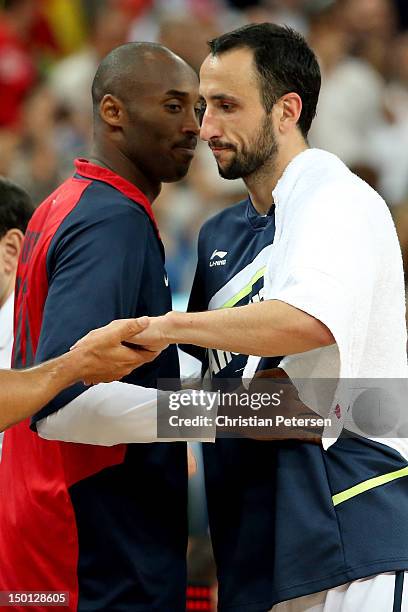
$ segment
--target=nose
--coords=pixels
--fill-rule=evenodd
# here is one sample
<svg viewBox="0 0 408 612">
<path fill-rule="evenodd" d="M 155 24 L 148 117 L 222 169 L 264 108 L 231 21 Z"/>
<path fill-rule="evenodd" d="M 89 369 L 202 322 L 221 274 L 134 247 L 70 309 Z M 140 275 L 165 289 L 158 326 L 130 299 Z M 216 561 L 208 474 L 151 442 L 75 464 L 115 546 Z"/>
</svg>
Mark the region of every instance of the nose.
<svg viewBox="0 0 408 612">
<path fill-rule="evenodd" d="M 182 127 L 182 130 L 183 134 L 195 135 L 196 136 L 200 133 L 200 128 L 198 120 L 194 111 L 192 114 L 187 117 Z"/>
<path fill-rule="evenodd" d="M 209 141 L 212 139 L 217 139 L 221 138 L 222 132 L 219 126 L 216 122 L 214 118 L 209 111 L 208 106 L 202 118 L 200 133 L 200 138 L 205 141 Z"/>
</svg>

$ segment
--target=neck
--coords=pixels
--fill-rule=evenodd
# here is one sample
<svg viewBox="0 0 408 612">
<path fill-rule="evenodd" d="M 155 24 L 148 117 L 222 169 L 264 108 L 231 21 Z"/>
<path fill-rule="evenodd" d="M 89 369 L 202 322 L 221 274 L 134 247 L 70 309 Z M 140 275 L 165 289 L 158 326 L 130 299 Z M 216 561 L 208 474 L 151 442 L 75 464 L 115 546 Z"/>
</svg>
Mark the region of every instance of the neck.
<svg viewBox="0 0 408 612">
<path fill-rule="evenodd" d="M 126 180 L 133 184 L 145 194 L 151 203 L 156 199 L 160 192 L 161 188 L 161 184 L 148 179 L 137 166 L 118 149 L 110 150 L 110 146 L 99 146 L 95 144 L 92 149 L 90 159 L 91 162 L 106 168 L 117 174 Z"/>
<path fill-rule="evenodd" d="M 255 172 L 244 179 L 247 188 L 253 204 L 258 213 L 263 215 L 267 214 L 273 204 L 273 198 L 272 193 L 286 168 L 293 158 L 308 148 L 306 142 L 301 138 L 295 142 L 290 146 L 281 147 L 276 157 L 265 164 Z"/>
</svg>

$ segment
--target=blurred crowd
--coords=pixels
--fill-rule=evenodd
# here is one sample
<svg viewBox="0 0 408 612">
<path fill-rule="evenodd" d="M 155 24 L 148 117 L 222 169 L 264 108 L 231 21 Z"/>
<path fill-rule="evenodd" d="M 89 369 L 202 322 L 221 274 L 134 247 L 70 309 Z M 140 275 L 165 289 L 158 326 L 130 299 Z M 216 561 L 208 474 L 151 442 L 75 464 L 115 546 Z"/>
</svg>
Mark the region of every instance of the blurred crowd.
<svg viewBox="0 0 408 612">
<path fill-rule="evenodd" d="M 99 60 L 114 47 L 131 40 L 158 41 L 169 47 L 197 69 L 207 53 L 206 41 L 220 33 L 248 22 L 271 21 L 290 25 L 304 34 L 318 55 L 323 77 L 318 113 L 310 134 L 310 144 L 334 152 L 384 196 L 395 217 L 408 271 L 408 3 L 403 0 L 25 0 L 3 0 L 0 15 L 0 172 L 28 190 L 36 205 L 71 173 L 73 157 L 87 156 L 92 128 L 90 86 Z M 245 195 L 242 181 L 226 181 L 218 177 L 216 166 L 205 144 L 201 144 L 188 177 L 179 184 L 165 185 L 154 207 L 166 247 L 168 270 L 174 292 L 186 293 L 190 288 L 195 262 L 195 243 L 198 229 L 209 216 Z"/>
</svg>

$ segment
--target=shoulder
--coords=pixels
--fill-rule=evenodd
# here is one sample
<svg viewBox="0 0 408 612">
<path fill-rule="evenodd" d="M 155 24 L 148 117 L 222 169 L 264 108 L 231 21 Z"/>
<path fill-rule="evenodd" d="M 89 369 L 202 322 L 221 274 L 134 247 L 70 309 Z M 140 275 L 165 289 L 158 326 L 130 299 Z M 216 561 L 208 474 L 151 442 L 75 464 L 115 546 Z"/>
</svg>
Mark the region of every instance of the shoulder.
<svg viewBox="0 0 408 612">
<path fill-rule="evenodd" d="M 60 229 L 62 233 L 94 232 L 103 233 L 108 233 L 111 240 L 117 235 L 122 237 L 145 234 L 149 237 L 153 236 L 154 232 L 152 223 L 142 206 L 113 187 L 100 181 L 92 181 L 82 193 L 76 205 L 66 218 Z"/>
<path fill-rule="evenodd" d="M 142 205 L 131 199 L 114 187 L 102 181 L 93 180 L 84 191 L 78 203 L 84 206 L 88 205 L 90 207 L 87 211 L 90 216 L 100 215 L 101 216 L 125 216 L 142 218 L 147 217 Z"/>
<path fill-rule="evenodd" d="M 56 248 L 58 252 L 74 245 L 81 249 L 99 251 L 107 248 L 112 249 L 116 243 L 119 248 L 131 247 L 136 250 L 144 249 L 146 245 L 152 243 L 157 240 L 156 234 L 150 219 L 142 207 L 113 187 L 99 181 L 91 181 L 86 187 L 80 196 L 76 204 L 60 225 L 54 235 L 51 243 L 50 254 Z"/>
<path fill-rule="evenodd" d="M 373 188 L 342 164 L 339 168 L 335 169 L 329 167 L 325 168 L 315 169 L 315 172 L 321 171 L 320 176 L 316 176 L 301 190 L 297 193 L 294 203 L 294 208 L 304 212 L 300 216 L 310 216 L 314 218 L 318 215 L 321 222 L 326 218 L 332 222 L 339 221 L 348 222 L 359 219 L 368 219 L 372 220 L 383 219 L 389 216 L 389 210 L 384 200 Z"/>
</svg>

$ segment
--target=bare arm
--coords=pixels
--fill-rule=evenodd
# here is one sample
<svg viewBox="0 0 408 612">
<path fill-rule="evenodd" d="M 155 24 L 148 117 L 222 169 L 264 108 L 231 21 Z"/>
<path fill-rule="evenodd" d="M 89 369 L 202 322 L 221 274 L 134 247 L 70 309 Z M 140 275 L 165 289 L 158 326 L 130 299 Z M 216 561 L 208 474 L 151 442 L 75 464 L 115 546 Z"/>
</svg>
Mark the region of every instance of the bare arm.
<svg viewBox="0 0 408 612">
<path fill-rule="evenodd" d="M 110 382 L 121 378 L 146 361 L 152 361 L 158 354 L 147 350 L 139 354 L 132 349 L 121 345 L 122 341 L 126 341 L 138 331 L 146 327 L 148 323 L 147 319 L 115 321 L 109 325 L 92 332 L 83 338 L 80 346 L 71 352 L 43 364 L 27 370 L 0 370 L 0 431 L 34 414 L 63 389 L 83 379 L 88 383 Z"/>
<path fill-rule="evenodd" d="M 334 344 L 334 339 L 330 331 L 322 322 L 308 314 L 284 302 L 276 300 L 268 300 L 263 302 L 235 308 L 215 310 L 210 312 L 188 313 L 171 312 L 155 319 L 151 319 L 147 329 L 133 338 L 132 342 L 144 347 L 156 348 L 171 343 L 191 344 L 249 355 L 268 356 L 290 355 Z"/>
<path fill-rule="evenodd" d="M 80 360 L 76 359 L 73 354 L 63 356 L 31 369 L 20 371 L 0 370 L 0 432 L 26 418 L 36 412 L 63 389 L 78 381 L 78 367 Z"/>
</svg>

